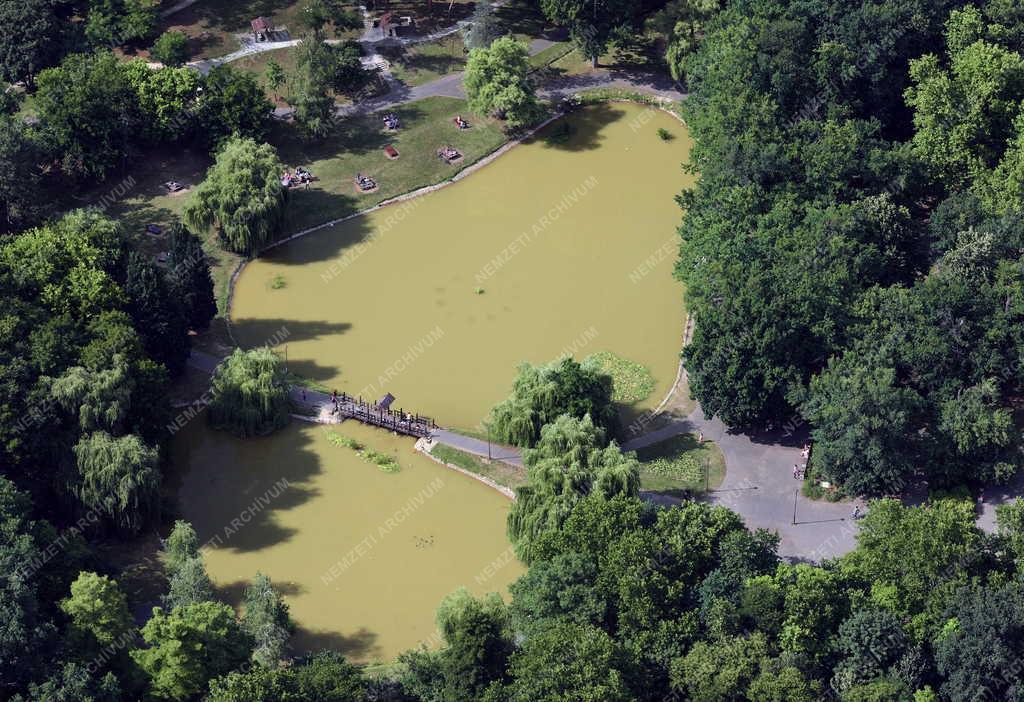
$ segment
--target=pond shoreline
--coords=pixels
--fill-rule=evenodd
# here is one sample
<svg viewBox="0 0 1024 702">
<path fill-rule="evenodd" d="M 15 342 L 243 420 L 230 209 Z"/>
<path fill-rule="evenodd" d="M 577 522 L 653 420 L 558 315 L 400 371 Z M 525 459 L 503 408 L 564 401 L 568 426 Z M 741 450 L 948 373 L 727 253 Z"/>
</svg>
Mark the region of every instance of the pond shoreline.
<svg viewBox="0 0 1024 702">
<path fill-rule="evenodd" d="M 429 185 L 420 187 L 405 193 L 391 197 L 377 204 L 342 217 L 307 228 L 268 245 L 260 251 L 260 255 L 277 247 L 319 231 L 377 211 L 386 207 L 400 203 L 411 201 L 454 184 L 492 163 L 512 149 L 526 142 L 548 125 L 572 113 L 564 111 L 557 112 L 531 128 L 521 136 L 513 138 L 445 180 Z M 608 102 L 620 102 L 637 104 L 666 113 L 685 125 L 681 116 L 667 107 L 673 101 L 652 96 L 642 98 L 638 93 L 637 97 L 616 96 L 599 98 L 587 103 L 584 106 Z M 232 330 L 231 316 L 237 279 L 248 264 L 260 256 L 239 260 L 230 278 L 224 314 L 228 334 L 234 344 L 239 346 Z"/>
</svg>

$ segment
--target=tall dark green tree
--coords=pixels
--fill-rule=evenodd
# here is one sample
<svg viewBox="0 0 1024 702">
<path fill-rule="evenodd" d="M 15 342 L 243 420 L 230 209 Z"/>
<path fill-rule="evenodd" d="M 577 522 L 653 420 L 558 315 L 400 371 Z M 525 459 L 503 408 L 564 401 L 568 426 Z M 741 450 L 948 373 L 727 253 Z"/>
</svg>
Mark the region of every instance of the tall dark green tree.
<svg viewBox="0 0 1024 702">
<path fill-rule="evenodd" d="M 252 73 L 239 70 L 227 64 L 212 68 L 202 83 L 202 95 L 196 114 L 197 131 L 203 142 L 211 151 L 215 151 L 231 138 L 264 139 L 268 132 L 273 105 L 268 99 L 262 87 Z"/>
<path fill-rule="evenodd" d="M 257 663 L 269 667 L 276 667 L 284 656 L 289 638 L 294 628 L 289 615 L 289 609 L 278 592 L 273 587 L 269 578 L 258 572 L 245 592 L 243 627 L 254 640 L 253 658 Z"/>
<path fill-rule="evenodd" d="M 189 354 L 188 320 L 190 312 L 185 306 L 187 302 L 172 295 L 174 288 L 166 280 L 163 272 L 151 259 L 134 251 L 128 258 L 126 278 L 124 287 L 128 300 L 127 309 L 140 333 L 146 353 L 158 362 L 163 363 L 172 376 L 181 374 Z"/>
<path fill-rule="evenodd" d="M 167 277 L 170 295 L 180 302 L 185 311 L 185 317 L 188 327 L 193 330 L 205 330 L 217 313 L 217 308 L 209 260 L 200 239 L 182 226 L 176 226 L 171 230 Z"/>
<path fill-rule="evenodd" d="M 5 32 L 0 41 L 0 75 L 6 81 L 12 83 L 24 81 L 32 85 L 37 74 L 42 70 L 58 64 L 74 43 L 72 28 L 67 22 L 73 12 L 72 4 L 63 0 L 3 0 L 0 4 L 0 26 L 17 27 L 17 31 Z"/>
</svg>

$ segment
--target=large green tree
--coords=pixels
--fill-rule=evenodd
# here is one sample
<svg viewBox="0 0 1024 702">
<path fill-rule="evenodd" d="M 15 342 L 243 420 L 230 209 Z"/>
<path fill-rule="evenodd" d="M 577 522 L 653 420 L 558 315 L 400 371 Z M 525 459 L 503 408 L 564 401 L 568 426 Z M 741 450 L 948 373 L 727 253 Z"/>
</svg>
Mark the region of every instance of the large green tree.
<svg viewBox="0 0 1024 702">
<path fill-rule="evenodd" d="M 103 179 L 118 166 L 123 166 L 134 135 L 133 112 L 134 98 L 120 61 L 110 52 L 99 52 L 92 54 L 71 54 L 58 66 L 44 70 L 38 75 L 35 102 L 40 119 L 44 143 L 66 173 L 83 178 Z"/>
<path fill-rule="evenodd" d="M 202 602 L 174 609 L 168 613 L 159 608 L 154 608 L 152 616 L 141 631 L 147 647 L 133 651 L 132 656 L 149 680 L 149 695 L 158 700 L 191 700 L 205 691 L 210 680 L 238 668 L 248 659 L 252 642 L 236 621 L 234 612 L 228 605 L 212 602 Z"/>
<path fill-rule="evenodd" d="M 616 425 L 616 413 L 611 401 L 612 393 L 612 378 L 589 366 L 584 366 L 568 356 L 544 366 L 521 365 L 510 397 L 494 408 L 492 426 L 496 439 L 524 447 L 533 446 L 541 437 L 541 428 L 564 413 L 578 419 L 589 415 L 594 425 L 611 434 Z"/>
<path fill-rule="evenodd" d="M 258 667 L 248 672 L 234 672 L 211 683 L 207 702 L 366 702 L 370 685 L 363 677 L 361 668 L 345 660 L 343 656 L 335 652 L 321 652 L 300 664 L 285 668 L 272 668 Z M 381 700 L 393 700 L 397 702 L 406 702 L 406 696 L 387 697 L 382 695 Z"/>
<path fill-rule="evenodd" d="M 532 81 L 529 75 L 531 69 L 527 47 L 509 36 L 494 40 L 488 47 L 475 48 L 470 51 L 463 80 L 471 109 L 479 114 L 493 114 L 507 121 L 509 128 L 518 129 L 528 125 L 537 118 L 540 113 Z"/>
<path fill-rule="evenodd" d="M 123 649 L 132 642 L 134 625 L 126 597 L 116 581 L 93 572 L 83 571 L 71 585 L 70 597 L 60 603 L 61 610 L 70 618 L 76 634 L 95 656 L 101 648 L 110 647 L 115 650 Z"/>
<path fill-rule="evenodd" d="M 22 81 L 32 84 L 36 75 L 42 70 L 56 65 L 72 45 L 73 39 L 70 26 L 65 23 L 73 10 L 71 4 L 62 0 L 3 0 L 0 4 L 0 25 L 7 27 L 17 27 L 17 31 L 5 32 L 0 39 L 0 75 L 6 81 L 11 83 Z"/>
<path fill-rule="evenodd" d="M 279 183 L 284 167 L 272 146 L 243 137 L 226 142 L 183 212 L 183 219 L 193 231 L 202 231 L 214 227 L 226 248 L 234 252 L 255 255 L 274 238 L 282 226 L 288 201 L 288 191 Z"/>
<path fill-rule="evenodd" d="M 282 361 L 273 351 L 266 347 L 247 351 L 237 349 L 216 368 L 211 385 L 212 400 L 208 409 L 209 423 L 215 428 L 229 431 L 243 437 L 268 434 L 286 425 L 289 421 L 290 403 L 288 396 L 288 386 Z"/>
<path fill-rule="evenodd" d="M 272 112 L 274 107 L 267 97 L 263 88 L 253 73 L 233 68 L 229 63 L 211 68 L 202 83 L 202 95 L 195 113 L 198 133 L 204 144 L 214 151 L 230 140 L 247 138 L 261 141 L 266 137 Z"/>
<path fill-rule="evenodd" d="M 160 479 L 158 450 L 146 445 L 137 435 L 114 437 L 102 430 L 81 438 L 74 448 L 77 478 L 71 489 L 85 510 L 94 511 L 118 529 L 130 533 L 136 533 L 158 514 Z"/>
<path fill-rule="evenodd" d="M 167 281 L 171 296 L 180 302 L 185 314 L 185 320 L 189 328 L 196 331 L 206 329 L 217 313 L 217 307 L 210 264 L 201 240 L 182 226 L 177 226 L 171 229 L 169 256 L 167 270 Z"/>
<path fill-rule="evenodd" d="M 521 559 L 530 561 L 532 543 L 545 531 L 559 529 L 575 505 L 592 494 L 603 499 L 609 499 L 619 495 L 637 496 L 639 488 L 639 463 L 634 454 L 623 454 L 615 443 L 608 445 L 604 430 L 594 425 L 588 414 L 579 420 L 569 415 L 561 415 L 551 423 L 543 426 L 536 447 L 525 452 L 524 463 L 527 468 L 528 484 L 517 490 L 517 498 L 508 517 L 508 532 Z"/>
<path fill-rule="evenodd" d="M 0 172 L 7 174 L 0 181 L 0 235 L 17 231 L 39 223 L 52 207 L 45 197 L 39 197 L 44 185 L 41 168 L 44 156 L 37 140 L 38 136 L 16 117 L 0 115 Z"/>
<path fill-rule="evenodd" d="M 190 351 L 188 316 L 189 311 L 184 308 L 185 301 L 172 295 L 173 288 L 168 284 L 163 272 L 149 257 L 133 251 L 128 258 L 124 289 L 128 299 L 126 307 L 140 333 L 145 350 L 149 356 L 166 367 L 172 376 L 179 375 L 183 370 Z"/>
<path fill-rule="evenodd" d="M 289 638 L 294 628 L 290 619 L 288 605 L 284 603 L 281 595 L 273 587 L 270 578 L 258 572 L 245 592 L 243 627 L 254 640 L 253 659 L 259 664 L 274 668 L 284 656 Z"/>
</svg>

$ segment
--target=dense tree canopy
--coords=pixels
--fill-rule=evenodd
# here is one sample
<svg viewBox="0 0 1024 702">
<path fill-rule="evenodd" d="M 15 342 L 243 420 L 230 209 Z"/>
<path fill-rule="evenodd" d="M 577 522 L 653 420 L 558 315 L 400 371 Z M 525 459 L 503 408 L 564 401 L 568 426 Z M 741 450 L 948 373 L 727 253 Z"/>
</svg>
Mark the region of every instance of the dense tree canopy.
<svg viewBox="0 0 1024 702">
<path fill-rule="evenodd" d="M 619 495 L 636 496 L 639 488 L 639 464 L 633 454 L 623 454 L 615 443 L 608 444 L 604 430 L 595 426 L 588 415 L 578 419 L 566 414 L 543 426 L 536 447 L 524 452 L 524 463 L 527 468 L 529 483 L 517 490 L 517 497 L 509 514 L 509 534 L 521 559 L 529 562 L 533 542 L 544 531 L 559 529 L 575 504 L 592 494 L 606 500 Z"/>
<path fill-rule="evenodd" d="M 1024 94 L 1021 76 L 1020 16 L 1000 1 L 968 6 L 953 2 L 857 3 L 840 11 L 829 3 L 798 4 L 771 0 L 732 2 L 707 22 L 696 51 L 684 62 L 691 93 L 683 108 L 696 143 L 689 165 L 702 174 L 699 183 L 680 199 L 686 208 L 678 273 L 687 285 L 687 303 L 697 323 L 684 357 L 692 390 L 706 411 L 734 425 L 809 422 L 815 443 L 812 470 L 854 494 L 899 491 L 920 472 L 935 484 L 1007 478 L 1020 464 L 1019 442 L 1009 427 L 1009 400 L 1021 386 L 1020 252 L 1024 230 L 1019 214 L 1017 126 Z"/>
</svg>

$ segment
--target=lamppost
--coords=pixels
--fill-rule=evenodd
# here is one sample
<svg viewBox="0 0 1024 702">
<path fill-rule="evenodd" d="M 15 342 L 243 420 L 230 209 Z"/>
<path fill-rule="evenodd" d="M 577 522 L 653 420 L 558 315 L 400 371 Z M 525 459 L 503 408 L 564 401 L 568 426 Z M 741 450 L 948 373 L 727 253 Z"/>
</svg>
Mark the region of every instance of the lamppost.
<svg viewBox="0 0 1024 702">
<path fill-rule="evenodd" d="M 489 424 L 486 425 L 487 431 L 487 436 L 488 458 L 488 462 L 492 461 L 491 451 L 490 428 Z"/>
</svg>

